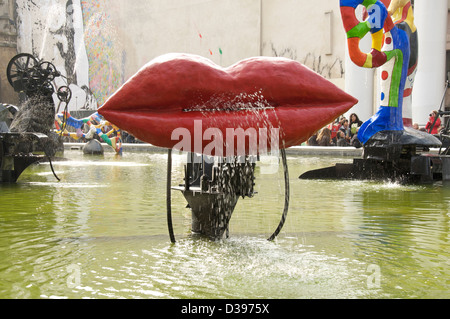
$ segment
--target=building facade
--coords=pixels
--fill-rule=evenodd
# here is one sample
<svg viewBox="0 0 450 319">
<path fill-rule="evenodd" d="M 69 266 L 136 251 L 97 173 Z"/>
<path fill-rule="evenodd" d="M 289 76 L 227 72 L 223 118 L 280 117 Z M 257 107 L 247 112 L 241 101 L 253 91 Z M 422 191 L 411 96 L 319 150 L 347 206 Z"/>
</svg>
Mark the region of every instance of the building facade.
<svg viewBox="0 0 450 319">
<path fill-rule="evenodd" d="M 18 104 L 18 97 L 8 82 L 6 74 L 6 70 L 9 62 L 17 53 L 17 35 L 16 22 L 15 0 L 0 0 L 0 103 Z"/>
<path fill-rule="evenodd" d="M 0 7 L 2 71 L 13 53 L 23 52 L 31 53 L 37 57 L 54 63 L 67 79 L 58 79 L 57 85 L 69 84 L 74 94 L 70 104 L 70 110 L 96 109 L 142 66 L 157 56 L 170 52 L 182 52 L 202 55 L 225 68 L 247 57 L 262 55 L 287 57 L 301 62 L 359 99 L 360 103 L 351 110 L 359 115 L 362 120 L 367 120 L 378 109 L 378 83 L 376 71 L 356 68 L 346 55 L 346 35 L 342 25 L 338 0 L 309 1 L 305 0 L 158 0 L 133 1 L 111 0 L 55 0 L 41 1 L 15 0 L 0 0 Z M 439 108 L 445 84 L 447 52 L 450 48 L 448 9 L 450 0 L 414 0 L 415 12 L 420 41 L 420 58 L 413 98 L 413 120 L 421 124 L 425 123 L 431 110 Z M 8 101 L 10 93 L 4 92 L 4 88 L 9 86 L 3 72 L 0 81 L 0 100 Z M 370 50 L 370 35 L 365 43 Z"/>
</svg>

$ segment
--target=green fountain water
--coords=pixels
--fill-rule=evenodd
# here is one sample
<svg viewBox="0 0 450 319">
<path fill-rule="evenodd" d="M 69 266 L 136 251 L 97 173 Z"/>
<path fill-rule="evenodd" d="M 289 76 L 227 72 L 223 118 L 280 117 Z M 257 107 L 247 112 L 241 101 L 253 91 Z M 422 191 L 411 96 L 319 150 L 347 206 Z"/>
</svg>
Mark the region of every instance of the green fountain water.
<svg viewBox="0 0 450 319">
<path fill-rule="evenodd" d="M 167 233 L 165 195 L 166 154 L 126 153 L 118 159 L 112 152 L 99 157 L 85 156 L 79 151 L 66 151 L 65 155 L 70 161 L 53 163 L 61 182 L 56 181 L 47 164 L 30 167 L 14 185 L 0 185 L 0 298 L 11 298 L 450 298 L 450 186 L 441 183 L 427 186 L 406 186 L 398 184 L 357 181 L 304 181 L 297 178 L 302 172 L 351 160 L 347 158 L 297 156 L 288 158 L 291 181 L 291 198 L 288 219 L 282 233 L 273 243 L 266 240 L 278 224 L 284 204 L 284 182 L 281 165 L 278 173 L 268 174 L 256 169 L 256 198 L 239 201 L 230 223 L 230 238 L 215 242 L 192 236 L 190 212 L 181 193 L 173 192 L 173 223 L 178 242 L 172 246 Z M 182 183 L 185 156 L 174 156 L 173 184 Z"/>
</svg>

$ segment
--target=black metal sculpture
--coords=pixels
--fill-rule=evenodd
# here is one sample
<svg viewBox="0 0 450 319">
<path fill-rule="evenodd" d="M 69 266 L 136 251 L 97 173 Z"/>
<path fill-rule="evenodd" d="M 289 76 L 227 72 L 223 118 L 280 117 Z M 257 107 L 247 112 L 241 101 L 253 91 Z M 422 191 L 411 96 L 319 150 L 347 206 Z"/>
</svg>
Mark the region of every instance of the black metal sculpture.
<svg viewBox="0 0 450 319">
<path fill-rule="evenodd" d="M 354 159 L 352 164 L 340 164 L 330 167 L 309 171 L 301 175 L 299 179 L 332 179 L 377 180 L 388 180 L 407 184 L 410 183 L 428 183 L 441 180 L 447 181 L 450 180 L 450 157 L 439 155 L 432 155 L 427 153 L 428 148 L 440 147 L 441 143 L 437 138 L 432 135 L 415 130 L 411 128 L 405 128 L 406 135 L 403 131 L 381 132 L 377 133 L 372 139 L 370 143 L 364 146 L 364 150 L 363 157 Z"/>
<path fill-rule="evenodd" d="M 55 91 L 52 82 L 56 78 L 62 76 L 61 74 L 51 62 L 44 61 L 40 61 L 30 54 L 26 53 L 21 53 L 12 58 L 7 67 L 7 77 L 10 84 L 18 94 L 24 92 L 28 98 L 34 95 L 47 96 L 51 96 Z"/>
<path fill-rule="evenodd" d="M 47 159 L 52 163 L 50 159 L 54 154 L 59 142 L 50 137 L 55 114 L 55 109 L 53 99 L 55 92 L 60 102 L 59 108 L 63 102 L 68 105 L 72 94 L 69 86 L 63 86 L 55 90 L 54 80 L 58 77 L 63 77 L 51 62 L 40 61 L 32 55 L 27 53 L 21 53 L 12 58 L 7 67 L 7 78 L 12 87 L 20 96 L 22 107 L 8 106 L 3 105 L 0 111 L 5 119 L 0 119 L 2 124 L 0 134 L 0 182 L 15 183 L 23 171 L 32 164 Z"/>
<path fill-rule="evenodd" d="M 169 150 L 167 185 L 167 217 L 170 237 L 172 242 L 176 242 L 173 230 L 171 212 L 171 190 L 177 190 L 182 192 L 192 212 L 192 231 L 214 240 L 220 240 L 224 235 L 228 237 L 229 232 L 228 228 L 230 220 L 239 198 L 251 198 L 255 196 L 255 177 L 256 157 L 231 157 L 227 158 L 206 156 L 188 153 L 187 165 L 185 167 L 185 180 L 183 185 L 171 187 L 172 151 Z M 285 203 L 281 220 L 276 230 L 267 240 L 273 241 L 280 233 L 285 223 L 289 207 L 289 198 L 290 194 L 288 169 L 285 149 L 280 150 L 283 164 L 285 183 Z"/>
</svg>

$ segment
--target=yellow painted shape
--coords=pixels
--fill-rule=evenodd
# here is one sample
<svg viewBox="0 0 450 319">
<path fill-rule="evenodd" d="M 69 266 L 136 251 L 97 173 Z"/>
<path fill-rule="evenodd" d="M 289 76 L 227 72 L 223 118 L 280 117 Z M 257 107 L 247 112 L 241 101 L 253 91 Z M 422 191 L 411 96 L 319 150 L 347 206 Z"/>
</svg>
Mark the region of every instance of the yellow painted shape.
<svg viewBox="0 0 450 319">
<path fill-rule="evenodd" d="M 363 67 L 366 68 L 372 68 L 373 66 L 373 58 L 372 54 L 367 54 L 367 58 L 365 63 Z"/>
<path fill-rule="evenodd" d="M 372 48 L 378 51 L 381 51 L 383 43 L 384 30 L 382 29 L 376 33 L 372 34 Z"/>
</svg>

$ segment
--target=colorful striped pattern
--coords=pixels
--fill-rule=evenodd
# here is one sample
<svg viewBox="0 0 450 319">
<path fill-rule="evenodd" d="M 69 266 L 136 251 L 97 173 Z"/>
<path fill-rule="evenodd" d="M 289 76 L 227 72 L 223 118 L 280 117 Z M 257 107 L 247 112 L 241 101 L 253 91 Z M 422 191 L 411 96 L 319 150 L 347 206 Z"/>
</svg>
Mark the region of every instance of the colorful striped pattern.
<svg viewBox="0 0 450 319">
<path fill-rule="evenodd" d="M 381 50 L 383 39 L 383 27 L 388 16 L 387 10 L 383 4 L 376 0 L 340 0 L 341 9 L 341 13 L 347 35 L 350 57 L 355 64 L 361 67 L 368 68 L 376 68 L 382 65 L 386 62 L 386 55 Z M 366 36 L 369 31 L 372 35 L 372 51 L 368 53 L 361 52 L 359 48 L 360 40 Z M 363 5 L 366 9 L 369 17 L 366 21 L 360 22 L 355 15 L 355 10 L 359 5 Z"/>
</svg>

